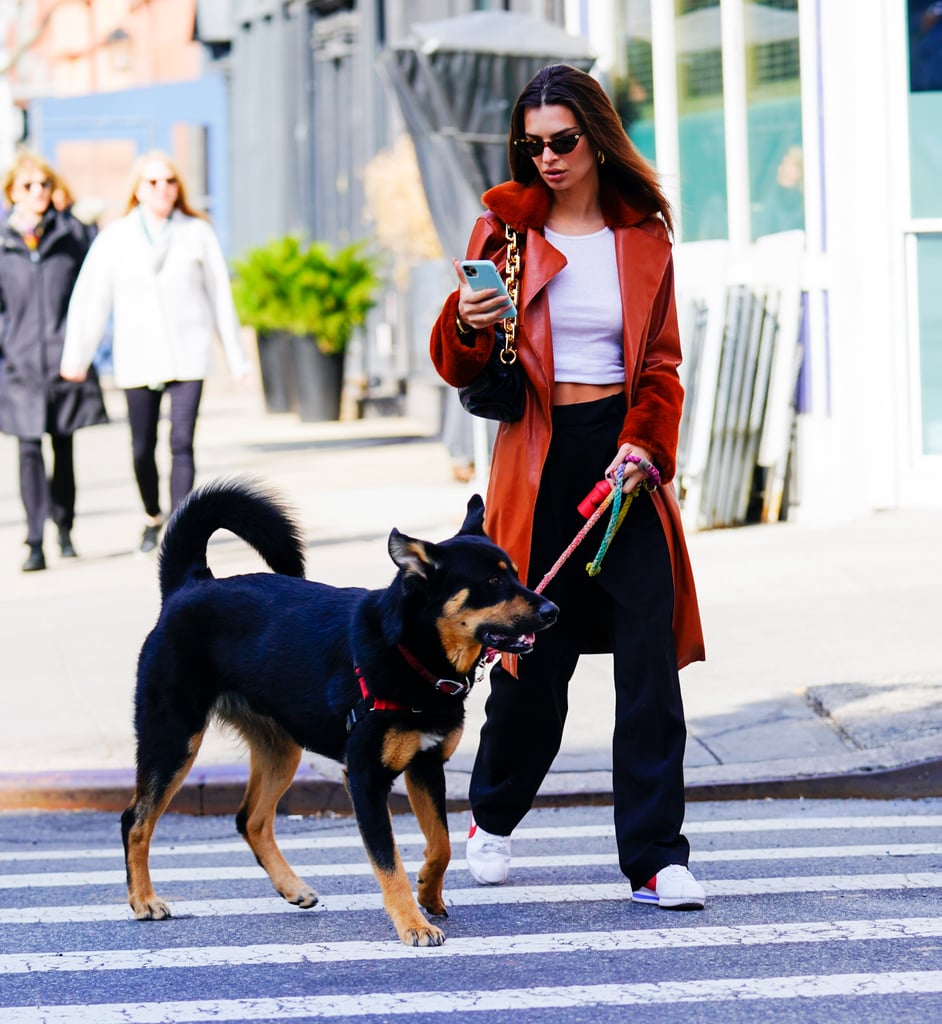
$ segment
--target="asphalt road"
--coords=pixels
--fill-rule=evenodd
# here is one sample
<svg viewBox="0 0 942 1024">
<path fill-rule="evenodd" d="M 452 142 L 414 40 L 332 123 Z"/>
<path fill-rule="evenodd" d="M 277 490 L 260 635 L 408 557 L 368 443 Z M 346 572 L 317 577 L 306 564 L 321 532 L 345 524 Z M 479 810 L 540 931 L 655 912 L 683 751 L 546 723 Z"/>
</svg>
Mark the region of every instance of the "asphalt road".
<svg viewBox="0 0 942 1024">
<path fill-rule="evenodd" d="M 0 814 L 0 1020 L 5 1024 L 73 1024 L 350 1019 L 426 1022 L 536 1022 L 659 1022 L 883 1022 L 942 1020 L 942 800 L 916 801 L 777 801 L 700 803 L 688 808 L 687 830 L 693 849 L 691 867 L 707 888 L 707 909 L 701 913 L 671 913 L 630 903 L 629 888 L 618 872 L 607 806 L 532 811 L 516 835 L 510 884 L 497 888 L 474 887 L 463 863 L 464 815 L 453 815 L 454 858 L 446 880 L 446 944 L 438 949 L 407 949 L 396 940 L 351 818 L 329 817 L 279 819 L 279 835 L 291 864 L 321 892 L 321 907 L 305 913 L 278 899 L 228 819 L 165 815 L 158 827 L 152 864 L 158 893 L 170 901 L 176 916 L 167 922 L 134 922 L 124 901 L 124 877 L 117 818 L 100 814 Z M 394 820 L 404 860 L 413 873 L 423 848 L 413 818 Z"/>
</svg>

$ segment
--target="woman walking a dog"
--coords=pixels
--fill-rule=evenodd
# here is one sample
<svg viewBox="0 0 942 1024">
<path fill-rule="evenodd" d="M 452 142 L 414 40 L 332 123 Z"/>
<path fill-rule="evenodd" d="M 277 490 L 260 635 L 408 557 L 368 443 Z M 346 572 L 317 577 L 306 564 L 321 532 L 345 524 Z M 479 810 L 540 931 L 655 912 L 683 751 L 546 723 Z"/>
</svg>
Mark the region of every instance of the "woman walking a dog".
<svg viewBox="0 0 942 1024">
<path fill-rule="evenodd" d="M 155 454 L 161 403 L 165 391 L 170 397 L 170 505 L 173 510 L 192 489 L 195 475 L 193 441 L 204 379 L 209 372 L 215 335 L 220 337 L 233 376 L 240 380 L 249 377 L 249 365 L 242 347 L 224 254 L 206 218 L 189 205 L 181 175 L 168 155 L 155 150 L 139 157 L 133 168 L 126 215 L 103 230 L 93 244 L 76 285 L 70 306 L 61 373 L 68 380 L 81 381 L 105 330 L 110 313 L 114 312 L 113 358 L 115 384 L 125 391 L 132 442 L 134 471 L 146 518 L 139 549 L 143 554 L 155 550 L 163 521 Z"/>
<path fill-rule="evenodd" d="M 635 494 L 622 527 L 614 537 L 598 575 L 587 576 L 584 555 L 569 559 L 544 591 L 560 608 L 558 623 L 538 638 L 533 654 L 495 665 L 470 790 L 473 815 L 467 850 L 468 869 L 480 884 L 501 884 L 509 873 L 512 832 L 529 809 L 560 745 L 568 706 L 568 684 L 581 653 L 613 652 L 616 703 L 613 745 L 614 821 L 620 864 L 638 902 L 674 909 L 702 909 L 705 891 L 687 869 L 689 845 L 683 834 L 685 724 L 677 669 L 704 656 L 698 606 L 676 498 L 672 484 L 683 396 L 677 370 L 681 359 L 673 286 L 670 209 L 654 173 L 631 143 L 600 84 L 582 71 L 559 64 L 541 68 L 519 96 L 512 114 L 508 142 L 511 180 L 484 193 L 485 213 L 474 226 L 466 256 L 504 266 L 508 244 L 504 226 L 515 230 L 522 257 L 516 336 L 518 363 L 526 379 L 527 400 L 521 420 L 502 424 L 495 443 L 487 506 L 487 533 L 510 553 L 530 587 L 538 584 L 584 523 L 576 507 L 602 476 L 611 483 L 622 473 L 623 492 Z M 430 338 L 432 359 L 445 382 L 461 388 L 481 373 L 493 346 L 505 302 L 492 290 L 473 291 L 455 260 L 459 286 L 447 299 Z M 599 524 L 585 543 L 590 555 L 598 548 L 605 527 Z"/>
</svg>

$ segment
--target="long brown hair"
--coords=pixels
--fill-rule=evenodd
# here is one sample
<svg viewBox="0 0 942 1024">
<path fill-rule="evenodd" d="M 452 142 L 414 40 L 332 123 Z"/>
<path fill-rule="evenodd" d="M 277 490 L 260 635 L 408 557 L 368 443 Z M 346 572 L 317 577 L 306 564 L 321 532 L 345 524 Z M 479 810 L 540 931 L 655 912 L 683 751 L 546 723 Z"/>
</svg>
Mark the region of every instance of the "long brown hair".
<svg viewBox="0 0 942 1024">
<path fill-rule="evenodd" d="M 566 106 L 589 137 L 589 142 L 599 155 L 599 183 L 610 182 L 631 204 L 643 212 L 661 215 L 670 231 L 673 227 L 669 204 L 654 170 L 629 139 L 614 107 L 599 83 L 587 73 L 567 64 L 553 64 L 540 68 L 517 99 L 511 118 L 508 140 L 508 157 L 512 180 L 524 184 L 530 183 L 539 175 L 533 159 L 517 151 L 513 141 L 526 137 L 524 118 L 527 109 L 549 105 Z"/>
<path fill-rule="evenodd" d="M 177 181 L 177 192 L 174 208 L 188 216 L 208 220 L 206 214 L 193 208 L 187 198 L 185 185 L 176 163 L 168 154 L 160 150 L 151 150 L 140 155 L 135 161 L 132 167 L 129 184 L 129 193 L 125 208 L 125 213 L 129 213 L 140 204 L 136 194 L 143 177 L 143 170 L 147 163 L 152 161 L 164 163 L 169 169 Z"/>
</svg>

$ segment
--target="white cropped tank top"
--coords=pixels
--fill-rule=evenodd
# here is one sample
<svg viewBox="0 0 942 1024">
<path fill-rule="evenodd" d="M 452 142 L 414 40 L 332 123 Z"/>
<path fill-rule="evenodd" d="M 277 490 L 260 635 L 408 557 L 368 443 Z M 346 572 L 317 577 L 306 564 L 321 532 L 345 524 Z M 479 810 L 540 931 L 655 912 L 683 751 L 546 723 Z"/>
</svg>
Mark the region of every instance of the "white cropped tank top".
<svg viewBox="0 0 942 1024">
<path fill-rule="evenodd" d="M 624 362 L 622 308 L 613 231 L 606 227 L 587 235 L 563 235 L 544 227 L 545 238 L 567 258 L 567 266 L 549 282 L 547 288 L 551 323 L 555 382 L 610 384 L 624 382 Z"/>
</svg>

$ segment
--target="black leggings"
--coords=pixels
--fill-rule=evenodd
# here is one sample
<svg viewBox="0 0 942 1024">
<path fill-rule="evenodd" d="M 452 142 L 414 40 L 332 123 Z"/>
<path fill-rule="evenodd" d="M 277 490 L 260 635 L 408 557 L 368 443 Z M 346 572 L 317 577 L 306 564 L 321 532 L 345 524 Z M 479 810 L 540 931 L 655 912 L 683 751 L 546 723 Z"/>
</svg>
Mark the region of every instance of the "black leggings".
<svg viewBox="0 0 942 1024">
<path fill-rule="evenodd" d="M 569 701 L 569 684 L 581 653 L 611 651 L 614 655 L 615 717 L 613 741 L 613 787 L 615 830 L 621 868 L 636 889 L 669 863 L 687 864 L 690 848 L 681 831 L 685 810 L 683 764 L 686 735 L 672 625 L 674 593 L 669 553 L 657 510 L 646 491 L 634 500 L 595 578 L 584 570 L 599 548 L 606 521 L 604 516 L 544 592 L 561 607 L 558 623 L 538 635 L 534 652 L 519 659 L 517 680 L 498 664 L 491 672 L 491 689 L 469 791 L 475 820 L 488 832 L 508 836 L 527 812 L 560 747 Z M 553 434 L 536 504 L 528 584 L 536 586 L 584 523 L 575 506 L 602 476 L 615 451 L 626 407 L 621 395 L 595 402 L 559 407 L 553 412 Z M 600 717 L 598 729 L 608 728 Z"/>
<path fill-rule="evenodd" d="M 161 401 L 165 390 L 170 396 L 170 438 L 171 460 L 170 488 L 171 510 L 175 509 L 185 496 L 192 490 L 195 474 L 193 445 L 196 422 L 203 385 L 202 380 L 169 382 L 162 389 L 134 388 L 125 390 L 132 443 L 134 472 L 146 515 L 153 517 L 161 515 L 158 471 L 155 457 Z"/>
<path fill-rule="evenodd" d="M 53 467 L 51 476 L 47 478 L 42 449 L 42 439 L 19 439 L 19 468 L 21 496 L 27 518 L 27 544 L 42 545 L 45 520 L 49 518 L 61 529 L 72 530 L 76 495 L 73 453 L 73 435 L 52 434 Z"/>
</svg>

